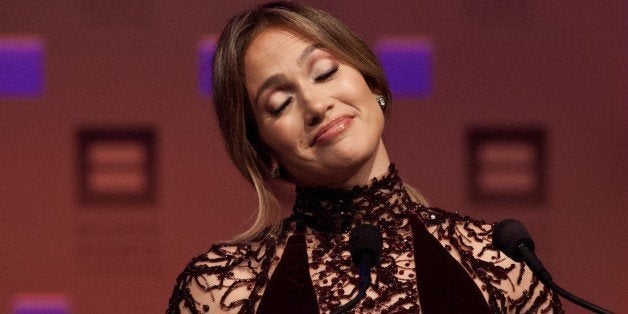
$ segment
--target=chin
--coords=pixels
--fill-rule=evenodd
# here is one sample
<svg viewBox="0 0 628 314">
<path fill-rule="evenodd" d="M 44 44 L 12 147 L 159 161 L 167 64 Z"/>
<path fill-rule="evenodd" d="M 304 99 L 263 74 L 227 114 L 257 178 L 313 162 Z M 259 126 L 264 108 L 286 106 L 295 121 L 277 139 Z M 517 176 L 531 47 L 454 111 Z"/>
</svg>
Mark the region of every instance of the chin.
<svg viewBox="0 0 628 314">
<path fill-rule="evenodd" d="M 369 159 L 375 156 L 378 147 L 379 141 L 367 141 L 363 138 L 359 140 L 348 139 L 337 144 L 335 148 L 335 154 L 337 158 L 343 160 L 348 163 L 359 163 Z"/>
<path fill-rule="evenodd" d="M 358 171 L 371 160 L 373 159 L 376 154 L 376 147 L 363 147 L 355 145 L 350 145 L 344 149 L 336 151 L 333 155 L 331 154 L 325 157 L 327 158 L 329 167 L 333 171 L 338 173 L 345 172 L 353 173 Z"/>
<path fill-rule="evenodd" d="M 309 165 L 308 169 L 294 177 L 295 183 L 307 186 L 332 187 L 340 187 L 371 164 L 377 154 L 379 141 L 368 141 L 363 137 L 360 139 L 350 138 L 346 138 L 332 146 L 328 146 L 314 157 L 315 162 Z M 370 172 L 370 168 L 366 171 Z"/>
</svg>

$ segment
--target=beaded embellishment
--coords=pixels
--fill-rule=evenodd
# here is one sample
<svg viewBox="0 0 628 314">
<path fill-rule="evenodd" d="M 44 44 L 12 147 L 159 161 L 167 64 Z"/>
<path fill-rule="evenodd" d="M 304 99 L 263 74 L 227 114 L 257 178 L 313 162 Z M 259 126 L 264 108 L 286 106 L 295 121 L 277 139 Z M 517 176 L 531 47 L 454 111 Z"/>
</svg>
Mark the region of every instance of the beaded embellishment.
<svg viewBox="0 0 628 314">
<path fill-rule="evenodd" d="M 178 313 L 182 310 L 193 313 L 210 312 L 214 306 L 240 313 L 254 313 L 272 273 L 281 257 L 277 255 L 286 244 L 288 238 L 294 231 L 298 222 L 307 225 L 306 237 L 310 275 L 321 313 L 327 313 L 351 299 L 356 294 L 357 273 L 352 264 L 347 242 L 350 229 L 357 224 L 368 223 L 376 225 L 383 231 L 384 243 L 380 265 L 372 271 L 373 287 L 367 296 L 355 309 L 355 313 L 370 312 L 418 313 L 420 309 L 414 259 L 412 231 L 407 217 L 408 213 L 417 213 L 424 225 L 451 255 L 457 255 L 461 265 L 481 289 L 492 312 L 562 312 L 559 299 L 535 279 L 530 280 L 529 271 L 523 264 L 514 262 L 495 250 L 490 239 L 492 226 L 483 222 L 435 208 L 427 208 L 411 200 L 395 168 L 391 165 L 387 174 L 380 179 L 373 179 L 368 185 L 355 187 L 349 190 L 297 188 L 297 196 L 292 215 L 284 221 L 282 230 L 276 237 L 265 237 L 246 243 L 231 243 L 215 245 L 208 252 L 193 259 L 179 276 L 169 303 L 168 313 Z M 515 297 L 513 291 L 524 291 L 521 295 Z"/>
</svg>

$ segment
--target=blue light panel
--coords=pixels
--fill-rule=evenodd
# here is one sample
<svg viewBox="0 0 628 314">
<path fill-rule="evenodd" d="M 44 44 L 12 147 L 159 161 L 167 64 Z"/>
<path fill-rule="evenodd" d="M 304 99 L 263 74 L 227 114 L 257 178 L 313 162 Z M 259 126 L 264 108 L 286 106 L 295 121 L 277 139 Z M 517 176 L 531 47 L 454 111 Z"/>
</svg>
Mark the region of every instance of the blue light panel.
<svg viewBox="0 0 628 314">
<path fill-rule="evenodd" d="M 394 96 L 404 98 L 423 98 L 428 96 L 432 93 L 433 83 L 433 51 L 431 42 L 424 39 L 385 39 L 378 43 L 375 50 L 384 69 L 392 91 Z"/>
<path fill-rule="evenodd" d="M 198 63 L 199 67 L 198 76 L 198 87 L 199 93 L 203 96 L 207 97 L 211 97 L 212 91 L 212 67 L 213 59 L 216 47 L 216 40 L 212 38 L 208 38 L 201 41 L 198 46 Z"/>
<path fill-rule="evenodd" d="M 0 37 L 0 98 L 23 98 L 39 97 L 43 95 L 44 91 L 44 45 L 42 41 L 36 38 L 4 38 Z"/>
</svg>

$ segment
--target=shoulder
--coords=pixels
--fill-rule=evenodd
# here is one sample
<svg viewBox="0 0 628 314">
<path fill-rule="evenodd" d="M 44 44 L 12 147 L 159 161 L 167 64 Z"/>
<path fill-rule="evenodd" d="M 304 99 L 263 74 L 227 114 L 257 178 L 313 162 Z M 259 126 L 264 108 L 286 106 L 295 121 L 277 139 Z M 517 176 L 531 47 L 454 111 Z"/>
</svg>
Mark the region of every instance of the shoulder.
<svg viewBox="0 0 628 314">
<path fill-rule="evenodd" d="M 450 212 L 437 208 L 424 208 L 420 213 L 428 229 L 450 253 L 454 258 L 458 260 L 479 286 L 492 308 L 501 312 L 562 312 L 559 299 L 546 287 L 535 278 L 532 272 L 524 263 L 516 262 L 494 247 L 492 238 L 494 224 L 490 223 L 454 212 Z"/>
<path fill-rule="evenodd" d="M 177 278 L 169 304 L 168 313 L 183 313 L 223 312 L 238 311 L 246 313 L 253 312 L 253 307 L 258 295 L 259 283 L 259 278 L 265 278 L 272 258 L 274 256 L 277 240 L 271 237 L 267 237 L 259 240 L 235 243 L 225 243 L 212 245 L 208 252 L 192 259 Z"/>
<path fill-rule="evenodd" d="M 455 212 L 451 212 L 435 207 L 424 207 L 420 206 L 416 212 L 426 227 L 439 241 L 452 242 L 459 244 L 461 249 L 468 251 L 472 250 L 475 254 L 484 255 L 484 251 L 488 250 L 492 248 L 492 231 L 493 225 L 481 220 L 477 219 Z"/>
<path fill-rule="evenodd" d="M 502 260 L 505 256 L 495 249 L 492 244 L 492 235 L 493 225 L 481 220 L 477 219 L 455 212 L 451 212 L 438 208 L 424 208 L 419 208 L 418 213 L 430 233 L 449 251 L 451 255 L 462 263 L 466 268 L 465 261 L 483 261 L 489 263 L 495 263 L 500 260 Z"/>
</svg>

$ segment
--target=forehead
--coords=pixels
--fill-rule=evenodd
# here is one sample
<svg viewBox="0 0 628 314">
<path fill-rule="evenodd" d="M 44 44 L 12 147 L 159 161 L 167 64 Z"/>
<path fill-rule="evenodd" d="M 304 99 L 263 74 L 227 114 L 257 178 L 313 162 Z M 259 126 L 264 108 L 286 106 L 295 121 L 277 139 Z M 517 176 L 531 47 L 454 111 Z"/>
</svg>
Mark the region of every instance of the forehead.
<svg viewBox="0 0 628 314">
<path fill-rule="evenodd" d="M 290 61 L 291 56 L 293 59 L 302 49 L 314 43 L 312 41 L 293 31 L 281 28 L 269 27 L 264 29 L 256 35 L 246 49 L 244 57 L 244 64 L 245 70 L 253 66 L 268 65 L 264 62 L 273 61 Z"/>
</svg>

